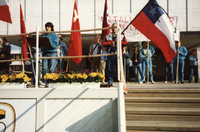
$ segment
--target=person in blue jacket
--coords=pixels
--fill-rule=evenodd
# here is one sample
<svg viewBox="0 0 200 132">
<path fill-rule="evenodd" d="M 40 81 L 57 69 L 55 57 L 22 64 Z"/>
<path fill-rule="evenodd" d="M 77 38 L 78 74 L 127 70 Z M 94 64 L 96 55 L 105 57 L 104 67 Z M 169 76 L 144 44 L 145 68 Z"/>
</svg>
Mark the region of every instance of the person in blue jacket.
<svg viewBox="0 0 200 132">
<path fill-rule="evenodd" d="M 68 51 L 68 49 L 66 45 L 62 40 L 63 40 L 63 36 L 61 34 L 57 35 L 59 36 L 59 45 L 57 51 L 57 56 L 60 57 L 61 55 L 61 57 L 65 55 L 67 55 Z M 59 69 L 63 70 L 64 68 L 64 59 L 57 59 L 58 65 L 57 66 L 57 70 L 61 70 Z"/>
<path fill-rule="evenodd" d="M 130 59 L 130 54 L 126 45 L 123 49 L 123 62 L 124 64 L 124 60 L 125 58 L 126 68 L 126 82 L 128 85 L 129 77 L 129 70 L 130 64 L 129 57 Z"/>
<path fill-rule="evenodd" d="M 147 82 L 145 80 L 145 75 L 147 63 L 147 59 L 148 60 L 149 68 L 149 78 L 151 83 L 153 84 L 155 83 L 153 79 L 152 68 L 152 62 L 151 58 L 155 52 L 154 48 L 153 47 L 149 45 L 149 49 L 147 52 L 147 42 L 145 41 L 143 41 L 142 44 L 143 47 L 142 48 L 140 51 L 140 55 L 142 62 L 142 73 L 143 77 L 142 75 L 140 83 L 141 85 L 143 82 Z"/>
<path fill-rule="evenodd" d="M 135 48 L 135 51 L 132 58 L 132 61 L 134 65 L 135 77 L 135 81 L 139 83 L 140 82 L 138 78 L 138 71 L 141 77 L 142 78 L 143 78 L 142 69 L 142 65 L 140 55 L 140 50 L 137 49 L 137 45 Z"/>
<path fill-rule="evenodd" d="M 178 55 L 179 53 L 179 63 L 178 74 L 178 78 L 177 83 L 179 83 L 179 80 L 180 78 L 181 84 L 184 84 L 184 62 L 185 58 L 188 53 L 187 49 L 185 47 L 181 46 L 181 41 L 176 41 L 176 54 Z M 177 55 L 174 59 L 175 67 L 177 73 Z"/>
<path fill-rule="evenodd" d="M 53 33 L 46 33 L 40 36 L 43 37 L 48 37 L 50 42 L 52 46 L 53 47 L 41 47 L 42 56 L 45 57 L 56 57 L 57 51 L 57 49 L 59 45 L 59 38 L 57 34 Z M 56 61 L 57 63 L 56 59 L 43 59 L 42 62 L 42 73 L 43 79 L 45 75 L 46 75 L 48 67 L 49 67 L 49 72 L 52 73 L 53 73 L 56 66 L 55 64 L 57 64 Z M 51 22 L 47 22 L 45 25 L 46 32 L 47 31 L 54 31 L 54 26 Z M 44 78 L 43 81 L 44 85 L 46 85 L 46 81 Z"/>
<path fill-rule="evenodd" d="M 195 83 L 198 83 L 198 66 L 197 66 L 199 58 L 198 60 L 197 56 L 197 52 L 194 48 L 192 51 L 192 55 L 189 56 L 190 66 L 190 76 L 188 84 L 189 83 L 193 82 L 192 81 L 192 78 L 194 74 L 195 79 Z"/>
</svg>

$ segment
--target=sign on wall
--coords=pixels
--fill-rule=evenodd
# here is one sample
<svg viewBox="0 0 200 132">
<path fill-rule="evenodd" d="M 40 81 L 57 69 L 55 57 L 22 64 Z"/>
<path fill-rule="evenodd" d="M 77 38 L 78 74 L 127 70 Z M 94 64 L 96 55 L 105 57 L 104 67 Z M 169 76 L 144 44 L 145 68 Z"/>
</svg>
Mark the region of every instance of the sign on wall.
<svg viewBox="0 0 200 132">
<path fill-rule="evenodd" d="M 35 126 L 36 104 L 36 100 L 34 99 L 0 99 L 0 132 L 35 132 Z"/>
</svg>

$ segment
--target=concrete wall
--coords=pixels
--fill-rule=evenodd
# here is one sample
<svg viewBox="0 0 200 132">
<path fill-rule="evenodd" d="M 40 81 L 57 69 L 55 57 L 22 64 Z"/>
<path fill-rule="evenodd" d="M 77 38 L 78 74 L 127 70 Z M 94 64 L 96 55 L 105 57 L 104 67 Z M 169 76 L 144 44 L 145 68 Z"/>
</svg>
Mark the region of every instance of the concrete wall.
<svg viewBox="0 0 200 132">
<path fill-rule="evenodd" d="M 0 35 L 13 34 L 20 34 L 20 25 L 19 16 L 20 18 L 19 9 L 20 1 L 21 1 L 22 8 L 24 14 L 24 18 L 26 23 L 27 32 L 32 32 L 36 30 L 36 26 L 40 26 L 40 30 L 45 30 L 44 26 L 46 22 L 50 21 L 54 23 L 56 31 L 61 30 L 59 31 L 71 30 L 72 15 L 74 2 L 73 0 L 23 0 L 17 1 L 19 0 L 7 0 L 9 4 L 12 20 L 13 24 L 8 24 L 4 22 L 0 21 Z M 178 26 L 181 31 L 199 31 L 200 27 L 199 20 L 200 22 L 200 17 L 196 17 L 200 15 L 200 0 L 157 0 L 160 5 L 167 11 L 170 16 L 178 16 Z M 104 0 L 77 0 L 77 3 L 80 21 L 80 25 L 81 29 L 87 29 L 100 28 L 102 24 L 98 22 L 97 18 L 99 14 L 102 15 L 104 8 Z M 132 14 L 132 16 L 136 16 L 137 14 L 144 6 L 149 0 L 123 0 L 123 2 L 120 0 L 108 0 L 108 6 L 109 14 Z M 85 32 L 85 34 L 91 33 L 95 32 Z"/>
</svg>

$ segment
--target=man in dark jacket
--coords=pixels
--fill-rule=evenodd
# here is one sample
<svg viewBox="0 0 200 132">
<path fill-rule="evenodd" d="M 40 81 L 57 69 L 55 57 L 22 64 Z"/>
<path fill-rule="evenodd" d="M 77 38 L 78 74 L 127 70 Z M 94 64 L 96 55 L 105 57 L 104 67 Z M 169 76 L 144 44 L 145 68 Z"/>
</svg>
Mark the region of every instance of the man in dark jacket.
<svg viewBox="0 0 200 132">
<path fill-rule="evenodd" d="M 0 60 L 7 60 L 11 59 L 10 54 L 11 50 L 11 46 L 10 45 L 6 45 L 7 43 L 7 39 L 5 38 L 3 38 L 2 49 L 0 52 Z M 1 62 L 0 65 L 0 71 L 5 70 L 6 70 L 8 73 L 9 69 L 10 62 Z"/>
</svg>

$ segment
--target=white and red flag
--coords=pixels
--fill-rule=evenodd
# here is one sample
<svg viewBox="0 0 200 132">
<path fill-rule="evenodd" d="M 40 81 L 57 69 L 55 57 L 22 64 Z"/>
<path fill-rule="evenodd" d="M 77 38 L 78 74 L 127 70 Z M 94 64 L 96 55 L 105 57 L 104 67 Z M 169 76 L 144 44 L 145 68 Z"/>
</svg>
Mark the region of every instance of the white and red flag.
<svg viewBox="0 0 200 132">
<path fill-rule="evenodd" d="M 110 27 L 110 25 L 108 21 L 109 14 L 108 11 L 107 0 L 105 0 L 105 4 L 104 9 L 103 19 L 102 28 L 109 27 Z M 111 33 L 110 29 L 106 29 L 108 30 L 102 30 L 101 38 L 103 41 L 104 42 L 106 35 L 107 35 Z"/>
<path fill-rule="evenodd" d="M 82 46 L 81 33 L 79 32 L 71 32 L 70 39 L 69 49 L 68 52 L 68 56 L 82 56 Z M 76 0 L 75 0 L 73 12 L 72 24 L 71 31 L 74 30 L 80 30 L 79 18 L 78 13 L 76 2 Z M 72 60 L 77 64 L 79 64 L 81 62 L 82 58 L 71 58 L 71 60 Z"/>
<path fill-rule="evenodd" d="M 22 42 L 21 46 L 23 58 L 28 58 L 26 45 L 27 41 L 26 39 L 27 35 L 23 35 L 22 37 L 21 35 Z M 24 19 L 22 9 L 20 4 L 20 20 L 21 34 L 26 33 L 26 29 Z M 25 62 L 28 60 L 23 61 L 24 63 L 25 66 Z"/>
<path fill-rule="evenodd" d="M 175 45 L 174 38 L 174 30 L 171 24 L 168 16 L 166 15 L 158 4 L 156 0 L 150 0 L 146 5 L 140 12 L 133 20 L 131 23 L 132 25 L 148 38 L 155 44 L 160 48 L 163 53 L 164 56 L 167 63 L 171 62 L 171 60 L 173 60 L 176 55 Z"/>
<path fill-rule="evenodd" d="M 10 23 L 12 23 L 11 17 L 8 4 L 6 1 L 7 0 L 0 0 L 0 20 Z"/>
</svg>

